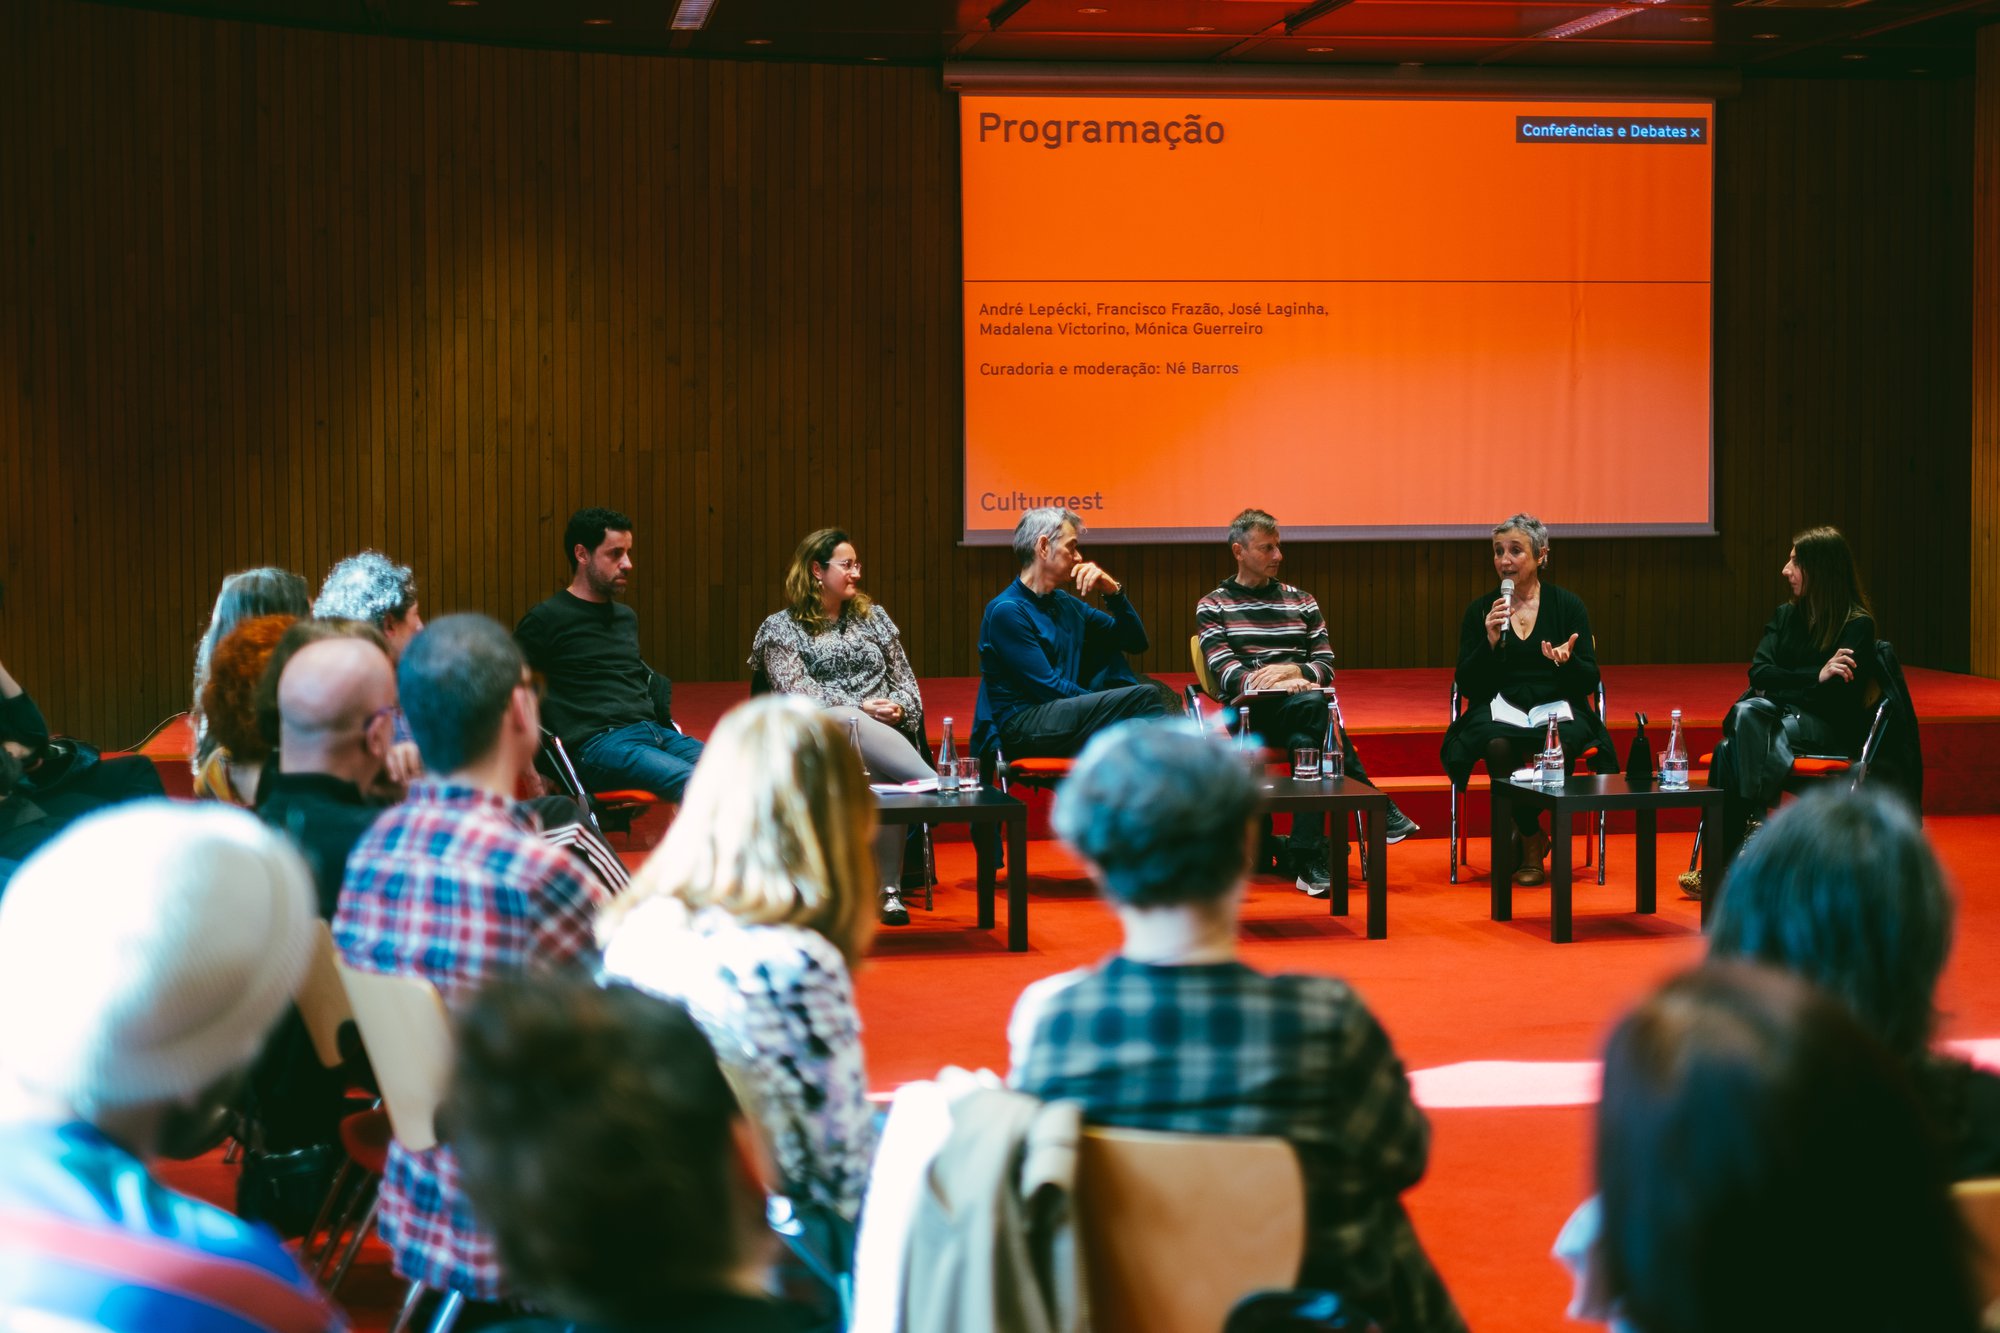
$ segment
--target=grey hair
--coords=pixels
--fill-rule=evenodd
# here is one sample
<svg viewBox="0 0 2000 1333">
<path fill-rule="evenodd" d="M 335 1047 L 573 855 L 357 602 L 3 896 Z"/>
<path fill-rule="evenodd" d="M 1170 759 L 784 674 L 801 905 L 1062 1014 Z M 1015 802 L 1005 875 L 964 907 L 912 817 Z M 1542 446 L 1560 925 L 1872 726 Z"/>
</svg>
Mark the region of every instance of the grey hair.
<svg viewBox="0 0 2000 1333">
<path fill-rule="evenodd" d="M 206 719 L 201 710 L 201 696 L 208 682 L 211 658 L 216 645 L 243 621 L 265 615 L 284 614 L 302 618 L 310 613 L 308 586 L 303 576 L 278 567 L 259 567 L 229 574 L 222 583 L 206 630 L 197 645 L 190 719 L 197 731 L 196 763 L 206 759 L 217 744 L 207 731 Z"/>
<path fill-rule="evenodd" d="M 1226 537 L 1227 544 L 1233 546 L 1240 543 L 1246 543 L 1253 532 L 1277 533 L 1279 529 L 1276 519 L 1268 512 L 1253 507 L 1245 509 L 1233 519 Z"/>
<path fill-rule="evenodd" d="M 1012 535 L 1011 544 L 1019 567 L 1025 569 L 1033 562 L 1039 540 L 1044 537 L 1056 538 L 1065 522 L 1074 527 L 1080 535 L 1084 529 L 1084 524 L 1077 514 L 1067 508 L 1050 506 L 1031 509 L 1023 513 Z"/>
<path fill-rule="evenodd" d="M 316 618 L 362 621 L 382 629 L 408 615 L 418 600 L 414 576 L 410 567 L 396 564 L 378 551 L 367 550 L 339 561 L 328 573 L 311 611 Z"/>
<path fill-rule="evenodd" d="M 1525 537 L 1538 562 L 1544 562 L 1550 541 L 1547 527 L 1536 516 L 1526 513 L 1516 513 L 1492 528 L 1492 534 L 1495 538 L 1509 531 L 1517 531 Z"/>
<path fill-rule="evenodd" d="M 1119 904 L 1139 909 L 1205 903 L 1219 899 L 1242 878 L 1248 867 L 1247 829 L 1256 809 L 1257 790 L 1241 752 L 1176 720 L 1128 721 L 1099 734 L 1085 747 L 1070 775 L 1057 790 L 1052 822 L 1058 835 L 1093 866 L 1107 896 Z"/>
</svg>

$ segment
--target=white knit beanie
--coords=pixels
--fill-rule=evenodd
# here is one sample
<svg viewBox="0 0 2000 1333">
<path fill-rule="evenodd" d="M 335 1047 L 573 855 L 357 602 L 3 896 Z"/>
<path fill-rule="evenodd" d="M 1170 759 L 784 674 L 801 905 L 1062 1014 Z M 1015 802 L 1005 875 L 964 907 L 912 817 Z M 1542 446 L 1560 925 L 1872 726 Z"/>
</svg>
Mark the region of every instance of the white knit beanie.
<svg viewBox="0 0 2000 1333">
<path fill-rule="evenodd" d="M 229 807 L 154 800 L 122 805 L 77 822 L 27 860 L 0 897 L 0 1069 L 28 1091 L 60 1099 L 79 1112 L 186 1098 L 250 1062 L 303 979 L 314 938 L 315 905 L 309 872 L 295 851 L 251 815 Z"/>
</svg>

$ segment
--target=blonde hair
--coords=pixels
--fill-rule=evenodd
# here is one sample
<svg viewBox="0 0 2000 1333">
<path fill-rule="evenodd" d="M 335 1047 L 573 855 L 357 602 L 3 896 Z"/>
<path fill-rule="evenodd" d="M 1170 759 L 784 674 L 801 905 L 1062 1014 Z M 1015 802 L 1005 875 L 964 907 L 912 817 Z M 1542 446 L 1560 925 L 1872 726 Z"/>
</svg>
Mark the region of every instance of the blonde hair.
<svg viewBox="0 0 2000 1333">
<path fill-rule="evenodd" d="M 829 565 L 838 546 L 852 543 L 849 533 L 837 528 L 824 528 L 810 533 L 799 543 L 785 578 L 785 589 L 792 619 L 814 634 L 824 632 L 835 623 L 825 613 L 819 581 L 812 568 L 814 564 Z M 840 618 L 866 619 L 872 612 L 873 603 L 865 593 L 858 592 L 841 607 Z"/>
<path fill-rule="evenodd" d="M 876 911 L 872 839 L 877 818 L 860 758 L 835 720 L 798 696 L 766 695 L 729 711 L 712 735 L 685 792 L 680 810 L 661 845 L 634 877 L 630 888 L 600 914 L 596 932 L 603 943 L 630 911 L 657 895 L 679 900 L 691 913 L 716 906 L 745 924 L 802 926 L 820 933 L 838 948 L 851 968 L 857 966 L 872 934 Z"/>
</svg>

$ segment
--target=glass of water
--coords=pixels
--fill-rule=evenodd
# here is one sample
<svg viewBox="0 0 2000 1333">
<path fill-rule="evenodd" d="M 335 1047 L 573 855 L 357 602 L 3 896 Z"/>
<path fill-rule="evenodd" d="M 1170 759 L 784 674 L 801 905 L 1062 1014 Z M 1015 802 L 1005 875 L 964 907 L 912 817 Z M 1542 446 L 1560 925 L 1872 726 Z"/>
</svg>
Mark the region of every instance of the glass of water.
<svg viewBox="0 0 2000 1333">
<path fill-rule="evenodd" d="M 1322 765 L 1321 751 L 1317 746 L 1293 747 L 1291 754 L 1292 762 L 1292 777 L 1297 780 L 1316 781 L 1321 777 Z"/>
<path fill-rule="evenodd" d="M 957 760 L 960 790 L 965 792 L 976 791 L 980 785 L 980 760 L 976 757 L 962 757 Z"/>
<path fill-rule="evenodd" d="M 1560 750 L 1544 752 L 1541 757 L 1540 766 L 1540 785 L 1547 787 L 1561 787 L 1565 784 L 1564 755 Z"/>
<path fill-rule="evenodd" d="M 1662 787 L 1669 789 L 1685 789 L 1689 784 L 1689 762 L 1685 754 L 1679 756 L 1666 758 L 1662 761 L 1660 778 Z"/>
<path fill-rule="evenodd" d="M 1344 775 L 1344 753 L 1340 748 L 1324 750 L 1322 757 L 1321 772 L 1323 777 L 1331 779 L 1342 779 Z"/>
</svg>

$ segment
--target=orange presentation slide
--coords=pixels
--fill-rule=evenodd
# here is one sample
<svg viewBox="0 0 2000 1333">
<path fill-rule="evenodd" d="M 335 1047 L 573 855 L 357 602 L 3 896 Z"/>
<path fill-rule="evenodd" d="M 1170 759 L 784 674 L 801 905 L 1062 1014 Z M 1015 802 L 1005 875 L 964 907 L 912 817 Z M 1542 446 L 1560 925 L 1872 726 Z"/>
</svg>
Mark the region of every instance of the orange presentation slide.
<svg viewBox="0 0 2000 1333">
<path fill-rule="evenodd" d="M 1571 534 L 1711 532 L 1711 103 L 969 94 L 962 96 L 966 540 L 1003 542 L 1023 509 L 1061 503 L 1079 512 L 1095 541 L 1212 539 L 1243 506 L 1271 509 L 1291 538 L 1425 537 L 1475 533 L 1522 509 Z"/>
</svg>

